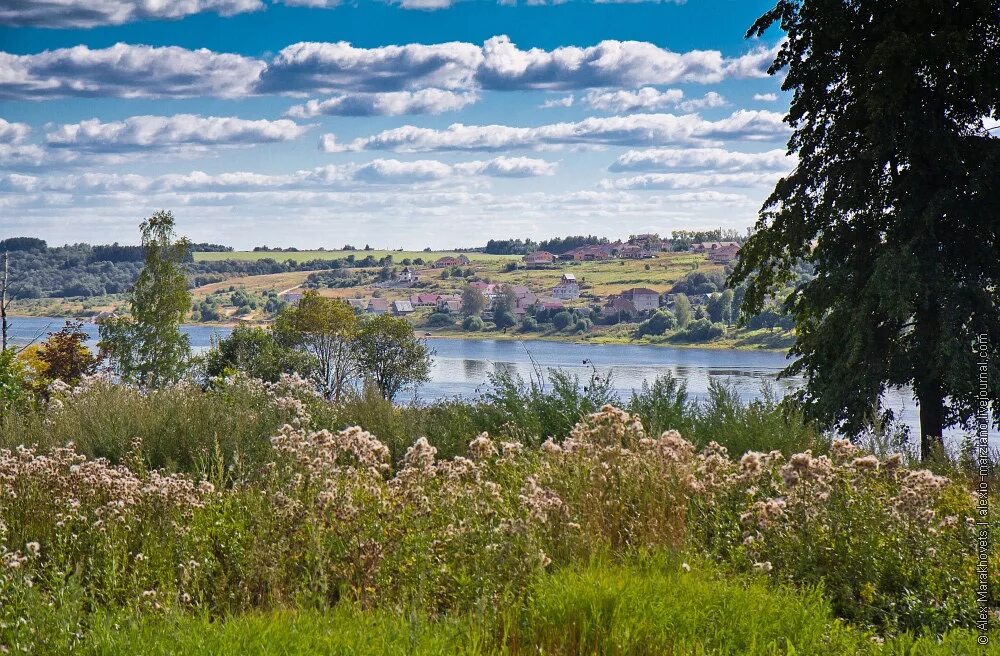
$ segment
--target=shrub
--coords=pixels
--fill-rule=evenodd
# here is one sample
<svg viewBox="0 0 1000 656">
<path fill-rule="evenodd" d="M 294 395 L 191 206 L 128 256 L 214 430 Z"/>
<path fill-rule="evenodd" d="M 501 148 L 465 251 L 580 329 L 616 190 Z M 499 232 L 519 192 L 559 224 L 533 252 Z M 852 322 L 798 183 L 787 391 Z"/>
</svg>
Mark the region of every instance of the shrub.
<svg viewBox="0 0 1000 656">
<path fill-rule="evenodd" d="M 651 317 L 640 324 L 636 332 L 636 337 L 641 337 L 647 335 L 662 335 L 668 331 L 677 327 L 677 321 L 675 315 L 671 312 L 667 310 L 660 310 L 653 313 Z"/>
<path fill-rule="evenodd" d="M 713 324 L 708 318 L 700 318 L 693 321 L 675 335 L 675 338 L 681 341 L 696 342 L 702 342 L 714 340 L 725 334 L 725 327 L 721 324 Z"/>
<path fill-rule="evenodd" d="M 561 331 L 567 329 L 575 323 L 575 317 L 573 313 L 564 310 L 557 313 L 552 317 L 552 322 L 555 328 Z"/>
<path fill-rule="evenodd" d="M 473 315 L 465 318 L 462 324 L 463 329 L 467 331 L 474 332 L 482 331 L 485 325 L 482 319 L 477 315 Z"/>
<path fill-rule="evenodd" d="M 448 313 L 442 312 L 433 312 L 428 317 L 426 321 L 427 325 L 431 327 L 442 327 L 454 325 L 454 320 Z"/>
</svg>

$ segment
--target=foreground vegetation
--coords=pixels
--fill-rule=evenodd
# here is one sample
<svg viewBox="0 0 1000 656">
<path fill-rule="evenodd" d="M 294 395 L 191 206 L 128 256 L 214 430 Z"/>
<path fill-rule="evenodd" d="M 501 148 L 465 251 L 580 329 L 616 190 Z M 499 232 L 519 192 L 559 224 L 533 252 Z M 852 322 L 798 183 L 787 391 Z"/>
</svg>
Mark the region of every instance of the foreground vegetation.
<svg viewBox="0 0 1000 656">
<path fill-rule="evenodd" d="M 688 401 L 681 385 L 666 378 L 636 396 L 627 412 L 604 405 L 608 389 L 557 375 L 543 387 L 501 377 L 479 401 L 398 408 L 372 392 L 330 404 L 300 379 L 285 378 L 270 384 L 240 376 L 143 391 L 90 377 L 74 388 L 53 384 L 45 404 L 6 408 L 0 428 L 0 547 L 0 643 L 12 651 L 34 653 L 125 653 L 142 643 L 150 653 L 279 653 L 327 650 L 361 653 L 616 653 L 624 654 L 971 653 L 976 639 L 972 500 L 961 471 L 951 468 L 948 477 L 908 468 L 904 457 L 867 455 L 845 441 L 830 442 L 792 410 L 768 400 L 746 406 L 717 385 L 713 400 L 700 407 Z"/>
</svg>

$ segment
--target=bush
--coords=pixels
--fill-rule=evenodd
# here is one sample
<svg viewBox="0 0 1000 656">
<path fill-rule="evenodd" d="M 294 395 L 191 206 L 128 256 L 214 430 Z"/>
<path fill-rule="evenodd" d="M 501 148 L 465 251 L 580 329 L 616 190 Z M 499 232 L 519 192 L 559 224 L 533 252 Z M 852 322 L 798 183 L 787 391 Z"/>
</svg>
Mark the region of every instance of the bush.
<svg viewBox="0 0 1000 656">
<path fill-rule="evenodd" d="M 570 328 L 576 321 L 574 314 L 568 311 L 563 310 L 555 314 L 552 318 L 552 322 L 555 328 L 561 331 Z"/>
<path fill-rule="evenodd" d="M 534 317 L 529 316 L 525 316 L 522 320 L 520 330 L 523 332 L 532 332 L 538 330 L 539 325 L 537 321 Z"/>
<path fill-rule="evenodd" d="M 497 328 L 504 329 L 513 326 L 518 322 L 515 316 L 512 312 L 506 310 L 502 310 L 494 313 L 494 322 Z"/>
<path fill-rule="evenodd" d="M 640 324 L 636 332 L 636 337 L 641 337 L 647 335 L 662 335 L 668 331 L 677 328 L 677 321 L 675 315 L 671 312 L 667 310 L 660 310 L 653 313 L 651 317 Z"/>
<path fill-rule="evenodd" d="M 485 325 L 482 319 L 477 315 L 467 316 L 463 321 L 462 326 L 465 331 L 476 332 L 484 330 Z"/>
<path fill-rule="evenodd" d="M 708 318 L 700 318 L 693 321 L 685 328 L 677 333 L 674 338 L 680 341 L 695 342 L 704 342 L 713 340 L 725 335 L 725 327 L 721 324 L 713 324 Z"/>
<path fill-rule="evenodd" d="M 449 313 L 441 312 L 433 312 L 428 317 L 426 321 L 427 325 L 431 327 L 444 327 L 454 325 L 454 320 Z"/>
</svg>

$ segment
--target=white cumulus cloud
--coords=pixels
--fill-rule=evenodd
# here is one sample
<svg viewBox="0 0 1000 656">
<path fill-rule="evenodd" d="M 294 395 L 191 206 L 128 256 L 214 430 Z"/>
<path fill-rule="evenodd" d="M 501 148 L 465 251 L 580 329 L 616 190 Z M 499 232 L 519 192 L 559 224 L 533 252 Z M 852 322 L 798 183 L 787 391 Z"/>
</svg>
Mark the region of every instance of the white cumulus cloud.
<svg viewBox="0 0 1000 656">
<path fill-rule="evenodd" d="M 197 13 L 212 12 L 227 16 L 264 9 L 264 4 L 259 0 L 169 0 L 164 2 L 145 0 L 5 0 L 0 5 L 0 25 L 60 28 L 84 28 L 102 25 L 118 25 L 141 20 L 176 19 Z"/>
<path fill-rule="evenodd" d="M 563 46 L 552 50 L 519 48 L 504 34 L 479 45 L 466 42 L 390 45 L 368 48 L 356 47 L 346 42 L 302 42 L 289 45 L 268 61 L 231 53 L 219 53 L 204 49 L 192 50 L 174 46 L 158 47 L 120 43 L 101 49 L 79 46 L 23 55 L 0 52 L 0 98 L 35 99 L 70 96 L 93 97 L 242 97 L 247 95 L 281 93 L 298 94 L 317 93 L 340 94 L 409 91 L 433 89 L 474 91 L 480 89 L 513 90 L 542 89 L 633 88 L 648 85 L 660 86 L 682 82 L 715 83 L 727 78 L 764 77 L 773 49 L 762 48 L 729 59 L 716 50 L 699 50 L 677 53 L 647 42 L 606 40 L 590 47 Z"/>
<path fill-rule="evenodd" d="M 347 90 L 366 91 L 393 91 L 431 87 L 448 89 L 473 87 L 473 75 L 483 59 L 480 47 L 470 43 L 456 42 L 428 45 L 418 44 L 392 45 L 373 48 L 357 48 L 346 42 L 331 43 L 301 42 L 284 48 L 268 65 L 261 77 L 259 92 L 334 92 Z"/>
<path fill-rule="evenodd" d="M 655 173 L 613 180 L 603 180 L 601 186 L 608 189 L 627 190 L 693 189 L 713 187 L 751 187 L 772 185 L 781 177 L 781 173 L 738 172 L 740 173 Z"/>
<path fill-rule="evenodd" d="M 618 157 L 608 170 L 619 172 L 624 171 L 660 171 L 709 170 L 734 172 L 739 171 L 788 171 L 794 166 L 795 158 L 787 156 L 783 149 L 774 149 L 763 152 L 751 153 L 732 151 L 720 148 L 661 148 L 663 149 L 631 150 Z"/>
<path fill-rule="evenodd" d="M 777 93 L 757 93 L 753 95 L 753 100 L 757 101 L 772 102 L 777 101 L 778 97 Z"/>
<path fill-rule="evenodd" d="M 209 146 L 247 146 L 261 143 L 289 141 L 301 136 L 308 128 L 287 119 L 273 120 L 250 120 L 232 117 L 204 117 L 187 113 L 170 116 L 134 116 L 121 121 L 104 122 L 94 119 L 59 126 L 46 134 L 46 144 L 52 148 L 64 148 L 82 152 L 101 153 L 124 153 L 154 150 L 178 151 L 191 150 L 202 150 Z"/>
<path fill-rule="evenodd" d="M 376 93 L 361 93 L 345 94 L 324 100 L 310 100 L 306 103 L 293 106 L 288 110 L 287 115 L 296 118 L 311 118 L 322 115 L 351 116 L 390 116 L 420 114 L 439 114 L 445 112 L 459 110 L 479 99 L 474 92 L 459 93 L 438 89 L 423 89 L 416 91 L 407 91 Z"/>
<path fill-rule="evenodd" d="M 767 76 L 766 69 L 774 54 L 774 49 L 760 48 L 740 57 L 726 58 L 717 50 L 697 50 L 677 54 L 648 42 L 605 40 L 592 47 L 564 46 L 549 51 L 537 48 L 519 49 L 506 35 L 487 39 L 482 49 L 483 61 L 475 76 L 483 88 L 502 89 L 566 89 L 608 87 L 630 87 L 673 84 L 681 82 L 716 83 L 728 77 L 754 78 Z"/>
<path fill-rule="evenodd" d="M 119 43 L 108 48 L 92 49 L 86 46 L 58 49 L 30 55 L 17 55 L 0 52 L 0 98 L 17 99 L 39 99 L 70 96 L 139 98 L 144 97 L 189 97 L 198 96 L 237 97 L 247 95 L 265 66 L 264 62 L 234 54 L 216 53 L 206 49 L 191 50 L 175 46 L 157 47 Z"/>
<path fill-rule="evenodd" d="M 534 127 L 518 127 L 503 125 L 475 125 L 453 124 L 442 130 L 407 125 L 341 144 L 332 134 L 322 135 L 320 148 L 330 153 L 348 150 L 388 150 L 405 152 L 456 151 L 487 151 L 572 145 L 597 146 L 653 146 L 686 143 L 702 143 L 720 140 L 774 140 L 788 133 L 780 114 L 772 112 L 738 110 L 728 117 L 713 122 L 695 115 L 651 114 L 605 117 L 590 117 L 577 122 L 556 123 Z"/>
</svg>

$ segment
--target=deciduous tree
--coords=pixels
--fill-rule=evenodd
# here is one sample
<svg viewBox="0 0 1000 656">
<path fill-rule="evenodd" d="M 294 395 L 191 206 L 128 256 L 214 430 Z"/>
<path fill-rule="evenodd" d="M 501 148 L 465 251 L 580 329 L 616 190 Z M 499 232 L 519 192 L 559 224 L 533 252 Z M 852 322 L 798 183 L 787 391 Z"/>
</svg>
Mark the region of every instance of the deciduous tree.
<svg viewBox="0 0 1000 656">
<path fill-rule="evenodd" d="M 282 343 L 299 348 L 313 357 L 316 365 L 314 375 L 319 387 L 327 398 L 339 401 L 347 390 L 355 371 L 354 344 L 358 329 L 358 320 L 352 308 L 342 300 L 323 297 L 316 290 L 306 290 L 297 304 L 287 307 L 276 320 L 275 331 Z"/>
<path fill-rule="evenodd" d="M 405 319 L 384 315 L 364 320 L 356 340 L 356 361 L 359 369 L 387 400 L 393 400 L 400 391 L 407 386 L 428 380 L 431 353 L 423 342 L 414 336 L 411 325 Z"/>
<path fill-rule="evenodd" d="M 785 372 L 806 376 L 801 396 L 811 414 L 852 434 L 863 429 L 866 417 L 892 414 L 880 403 L 887 388 L 911 388 L 919 406 L 922 454 L 941 446 L 944 428 L 971 422 L 977 409 L 978 375 L 974 341 L 982 334 L 989 341 L 985 375 L 994 409 L 1000 401 L 1000 242 L 1000 138 L 984 126 L 984 117 L 1000 118 L 1000 1 L 941 2 L 937 0 L 780 0 L 750 28 L 748 36 L 760 36 L 775 25 L 787 34 L 769 71 L 784 76 L 783 89 L 791 92 L 789 153 L 798 156 L 795 170 L 779 182 L 763 207 L 753 235 L 741 250 L 732 281 L 747 281 L 743 312 L 752 316 L 765 306 L 771 293 L 794 279 L 793 268 L 803 260 L 815 265 L 815 278 L 800 282 L 786 304 L 796 317 L 795 361 Z"/>
<path fill-rule="evenodd" d="M 181 266 L 190 256 L 188 239 L 176 237 L 174 218 L 170 211 L 158 211 L 141 223 L 140 227 L 145 255 L 144 266 L 128 296 L 129 315 L 111 317 L 100 322 L 100 350 L 114 365 L 122 379 L 146 387 L 157 387 L 176 382 L 186 370 L 190 356 L 189 337 L 180 331 L 180 325 L 192 307 L 185 274 Z"/>
</svg>

